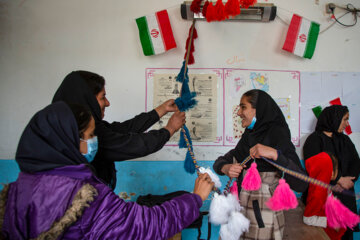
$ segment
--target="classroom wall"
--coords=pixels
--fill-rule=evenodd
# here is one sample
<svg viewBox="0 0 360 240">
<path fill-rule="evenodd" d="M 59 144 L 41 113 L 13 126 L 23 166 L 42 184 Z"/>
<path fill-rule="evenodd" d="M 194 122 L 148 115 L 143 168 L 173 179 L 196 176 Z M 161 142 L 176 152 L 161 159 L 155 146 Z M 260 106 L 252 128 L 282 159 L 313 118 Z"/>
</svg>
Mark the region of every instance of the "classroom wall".
<svg viewBox="0 0 360 240">
<path fill-rule="evenodd" d="M 7 182 L 15 180 L 18 172 L 14 159 L 17 143 L 24 128 L 34 113 L 49 104 L 55 91 L 67 73 L 76 70 L 89 70 L 100 74 L 107 80 L 106 88 L 111 107 L 106 110 L 105 121 L 124 121 L 145 110 L 145 68 L 180 68 L 185 50 L 185 43 L 191 22 L 181 19 L 179 7 L 182 1 L 140 0 L 127 1 L 65 0 L 0 0 L 0 160 L 0 182 Z M 344 1 L 340 0 L 325 1 L 321 0 L 286 0 L 262 1 L 257 2 L 274 3 L 278 8 L 278 18 L 271 22 L 232 22 L 210 23 L 198 21 L 196 25 L 199 37 L 195 41 L 195 63 L 192 68 L 228 68 L 309 71 L 326 72 L 326 71 L 359 72 L 360 40 L 360 23 L 349 29 L 336 24 L 319 35 L 315 53 L 311 60 L 299 58 L 281 49 L 288 27 L 283 21 L 289 23 L 294 12 L 321 24 L 322 31 L 333 22 L 325 12 L 325 4 L 329 2 L 340 4 L 351 3 L 360 8 L 359 1 L 355 0 Z M 151 193 L 158 194 L 181 189 L 191 191 L 194 177 L 184 172 L 182 168 L 183 152 L 173 147 L 165 147 L 161 153 L 168 152 L 170 156 L 155 162 L 159 153 L 129 162 L 117 163 L 118 175 L 118 186 L 115 192 L 126 194 L 134 201 L 139 194 Z M 168 10 L 178 48 L 161 55 L 145 57 L 142 52 L 135 19 L 163 9 Z M 209 156 L 203 153 L 206 149 L 194 149 L 202 166 L 211 166 L 216 158 L 231 149 L 230 147 L 215 147 L 213 155 Z M 351 138 L 360 151 L 360 133 L 352 133 Z M 301 147 L 307 135 L 301 134 L 301 146 L 296 150 L 301 157 Z M 342 18 L 343 22 L 351 23 L 352 17 L 348 15 Z M 142 186 L 138 182 L 148 182 Z M 218 236 L 213 234 L 213 240 Z"/>
</svg>

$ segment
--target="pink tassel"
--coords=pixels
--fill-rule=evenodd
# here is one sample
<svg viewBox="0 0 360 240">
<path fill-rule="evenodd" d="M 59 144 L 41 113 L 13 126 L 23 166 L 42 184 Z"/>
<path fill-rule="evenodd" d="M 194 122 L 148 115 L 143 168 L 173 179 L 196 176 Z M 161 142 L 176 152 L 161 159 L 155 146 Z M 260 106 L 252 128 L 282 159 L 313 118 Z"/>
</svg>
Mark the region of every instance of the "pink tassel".
<svg viewBox="0 0 360 240">
<path fill-rule="evenodd" d="M 257 164 L 254 162 L 253 162 L 247 172 L 242 182 L 242 188 L 243 188 L 248 191 L 258 190 L 261 186 L 261 179 L 259 173 L 257 169 Z"/>
<path fill-rule="evenodd" d="M 273 211 L 277 211 L 293 209 L 297 207 L 298 203 L 297 199 L 294 193 L 290 188 L 289 183 L 288 185 L 284 179 L 279 179 L 279 184 L 275 190 L 272 197 L 266 202 L 267 207 Z"/>
<path fill-rule="evenodd" d="M 235 199 L 239 200 L 238 195 L 238 188 L 237 181 L 234 181 L 231 187 L 230 188 L 231 195 L 232 194 L 237 198 Z"/>
<path fill-rule="evenodd" d="M 346 228 L 348 227 L 352 229 L 354 227 L 360 222 L 360 217 L 356 214 L 351 211 L 345 206 L 341 203 L 341 201 L 331 195 L 327 198 L 325 205 L 325 212 L 327 219 L 328 226 L 335 229 L 340 228 Z"/>
</svg>

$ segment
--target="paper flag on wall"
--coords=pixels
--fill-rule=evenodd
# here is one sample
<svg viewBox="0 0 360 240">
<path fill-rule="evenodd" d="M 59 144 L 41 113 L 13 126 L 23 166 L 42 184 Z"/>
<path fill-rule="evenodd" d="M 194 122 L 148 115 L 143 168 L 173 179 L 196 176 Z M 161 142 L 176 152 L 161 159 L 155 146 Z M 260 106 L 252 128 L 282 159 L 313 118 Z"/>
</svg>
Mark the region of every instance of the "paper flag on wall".
<svg viewBox="0 0 360 240">
<path fill-rule="evenodd" d="M 283 49 L 292 53 L 298 56 L 311 59 L 314 53 L 319 32 L 320 28 L 319 24 L 308 20 L 296 14 L 294 14 L 291 21 L 287 34 L 285 42 L 283 46 Z"/>
<path fill-rule="evenodd" d="M 176 48 L 176 44 L 170 22 L 167 10 L 163 10 L 151 15 L 141 17 L 136 19 L 137 27 L 138 25 L 140 39 L 143 50 L 144 55 L 147 56 L 159 54 L 167 51 L 173 48 Z"/>
</svg>

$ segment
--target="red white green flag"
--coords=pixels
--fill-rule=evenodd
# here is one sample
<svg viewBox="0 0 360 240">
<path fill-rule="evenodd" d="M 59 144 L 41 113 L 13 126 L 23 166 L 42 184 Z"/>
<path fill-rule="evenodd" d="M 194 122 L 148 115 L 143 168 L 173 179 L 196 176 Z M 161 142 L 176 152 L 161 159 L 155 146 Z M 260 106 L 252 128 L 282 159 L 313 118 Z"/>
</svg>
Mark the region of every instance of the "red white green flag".
<svg viewBox="0 0 360 240">
<path fill-rule="evenodd" d="M 316 118 L 320 118 L 319 117 L 322 111 L 325 107 L 329 106 L 329 105 L 325 104 L 327 105 L 320 106 L 322 105 L 319 105 L 311 109 L 316 117 Z M 340 98 L 339 97 L 334 99 L 330 101 L 329 102 L 330 106 L 331 106 L 334 105 L 342 105 Z M 345 133 L 348 135 L 350 135 L 352 132 L 351 126 L 349 124 L 345 129 Z"/>
<path fill-rule="evenodd" d="M 320 26 L 318 23 L 310 21 L 296 14 L 294 14 L 291 21 L 287 34 L 285 42 L 283 46 L 283 49 L 292 53 L 298 56 L 311 59 L 314 53 L 319 32 Z"/>
<path fill-rule="evenodd" d="M 147 56 L 159 54 L 167 51 L 173 48 L 176 48 L 176 43 L 173 34 L 167 10 L 163 10 L 151 15 L 141 17 L 136 19 L 136 21 L 139 31 L 140 39 L 142 46 L 144 55 Z"/>
</svg>

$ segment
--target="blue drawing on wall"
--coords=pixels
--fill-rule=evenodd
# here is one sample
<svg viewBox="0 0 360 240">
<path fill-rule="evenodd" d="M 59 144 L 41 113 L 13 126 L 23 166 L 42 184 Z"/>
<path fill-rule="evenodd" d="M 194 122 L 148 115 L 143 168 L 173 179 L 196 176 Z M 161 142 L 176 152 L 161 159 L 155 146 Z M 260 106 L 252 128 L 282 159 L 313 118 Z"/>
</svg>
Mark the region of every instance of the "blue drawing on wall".
<svg viewBox="0 0 360 240">
<path fill-rule="evenodd" d="M 253 72 L 250 73 L 250 78 L 253 88 L 256 89 L 262 90 L 266 92 L 270 91 L 269 90 L 269 88 L 268 77 L 264 74 Z"/>
</svg>

